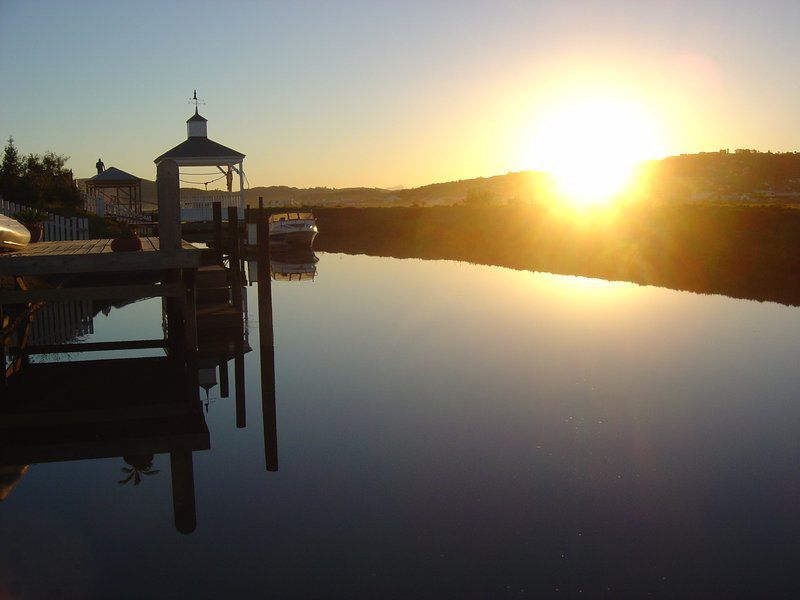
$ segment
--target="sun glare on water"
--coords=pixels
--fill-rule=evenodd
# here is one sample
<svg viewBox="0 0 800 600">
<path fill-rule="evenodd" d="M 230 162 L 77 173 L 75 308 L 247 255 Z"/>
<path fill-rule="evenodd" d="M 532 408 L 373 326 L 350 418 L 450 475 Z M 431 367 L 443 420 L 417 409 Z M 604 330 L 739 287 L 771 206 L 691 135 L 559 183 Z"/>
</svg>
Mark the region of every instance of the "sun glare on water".
<svg viewBox="0 0 800 600">
<path fill-rule="evenodd" d="M 552 195 L 576 208 L 585 208 L 607 204 L 629 191 L 636 164 L 659 153 L 657 132 L 653 120 L 641 106 L 629 100 L 613 97 L 587 95 L 561 101 L 541 113 L 530 137 L 532 167 L 547 172 L 552 176 Z"/>
</svg>

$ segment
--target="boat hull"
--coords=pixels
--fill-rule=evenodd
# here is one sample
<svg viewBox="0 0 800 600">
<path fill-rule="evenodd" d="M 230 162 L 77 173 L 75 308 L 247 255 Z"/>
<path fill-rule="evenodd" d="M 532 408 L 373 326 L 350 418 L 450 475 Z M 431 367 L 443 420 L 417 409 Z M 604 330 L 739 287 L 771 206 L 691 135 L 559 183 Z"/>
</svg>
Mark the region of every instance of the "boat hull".
<svg viewBox="0 0 800 600">
<path fill-rule="evenodd" d="M 297 250 L 304 249 L 311 249 L 317 233 L 316 231 L 299 231 L 295 232 L 289 232 L 271 233 L 269 237 L 270 244 Z"/>
<path fill-rule="evenodd" d="M 19 250 L 27 246 L 30 240 L 31 235 L 29 230 L 23 225 L 17 221 L 4 215 L 0 215 L 0 250 Z"/>
</svg>

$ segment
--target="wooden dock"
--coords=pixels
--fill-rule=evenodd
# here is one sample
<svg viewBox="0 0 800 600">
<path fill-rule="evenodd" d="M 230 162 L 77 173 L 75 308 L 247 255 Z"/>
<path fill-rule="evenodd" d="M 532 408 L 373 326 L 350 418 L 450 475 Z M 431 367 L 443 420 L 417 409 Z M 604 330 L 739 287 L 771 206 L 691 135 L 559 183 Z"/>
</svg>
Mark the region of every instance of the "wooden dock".
<svg viewBox="0 0 800 600">
<path fill-rule="evenodd" d="M 196 268 L 200 265 L 200 250 L 188 242 L 183 241 L 181 250 L 160 251 L 160 243 L 158 237 L 143 237 L 141 252 L 112 252 L 111 247 L 112 239 L 104 239 L 46 242 L 32 244 L 19 251 L 0 254 L 0 275 L 21 275 L 70 274 L 123 271 L 133 271 Z"/>
<path fill-rule="evenodd" d="M 85 274 L 151 272 L 153 276 L 149 283 L 106 283 L 96 279 L 90 285 L 27 288 L 24 284 L 20 289 L 0 290 L 0 307 L 5 305 L 74 300 L 133 299 L 152 297 L 166 297 L 170 305 L 172 342 L 179 336 L 185 340 L 185 349 L 194 352 L 197 346 L 195 295 L 195 274 L 200 265 L 201 250 L 183 241 L 178 249 L 162 250 L 158 238 L 142 238 L 142 252 L 112 252 L 110 239 L 45 242 L 30 245 L 21 251 L 0 254 L 0 275 L 21 278 L 32 275 L 42 276 L 55 275 L 74 278 Z"/>
<path fill-rule="evenodd" d="M 237 214 L 229 214 L 231 234 L 225 259 L 221 242 L 213 250 L 213 264 L 203 264 L 205 252 L 182 240 L 178 208 L 178 167 L 165 160 L 159 164 L 159 238 L 142 237 L 142 252 L 112 252 L 110 239 L 37 243 L 15 253 L 0 254 L 0 277 L 14 282 L 13 289 L 0 289 L 0 365 L 0 472 L 15 474 L 16 479 L 0 490 L 0 498 L 7 495 L 31 463 L 120 456 L 133 468 L 160 453 L 170 453 L 176 529 L 187 534 L 196 527 L 192 452 L 210 448 L 210 439 L 199 396 L 199 357 L 205 372 L 219 365 L 221 394 L 228 397 L 228 362 L 233 356 L 237 428 L 246 427 L 244 353 L 248 350 L 242 314 L 246 310 Z M 163 339 L 82 342 L 68 338 L 29 344 L 29 327 L 42 302 L 125 300 L 162 296 Z M 260 226 L 259 335 L 262 351 L 262 414 L 266 469 L 272 472 L 278 469 L 271 289 L 266 222 Z M 32 355 L 147 349 L 163 350 L 165 356 L 78 361 L 39 362 L 28 360 Z M 221 241 L 221 206 L 214 205 L 217 241 Z M 42 285 L 27 286 L 25 277 L 40 278 Z M 11 356 L 10 366 L 6 368 L 6 352 Z"/>
</svg>

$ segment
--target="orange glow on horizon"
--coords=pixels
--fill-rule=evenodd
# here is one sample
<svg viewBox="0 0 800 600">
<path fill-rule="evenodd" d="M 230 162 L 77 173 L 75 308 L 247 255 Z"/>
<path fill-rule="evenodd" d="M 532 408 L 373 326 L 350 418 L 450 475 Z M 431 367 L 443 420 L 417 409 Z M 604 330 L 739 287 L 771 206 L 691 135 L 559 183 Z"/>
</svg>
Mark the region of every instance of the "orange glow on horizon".
<svg viewBox="0 0 800 600">
<path fill-rule="evenodd" d="M 636 166 L 642 161 L 662 155 L 663 141 L 658 122 L 642 103 L 637 101 L 633 95 L 616 91 L 587 89 L 572 92 L 555 99 L 539 111 L 527 134 L 526 147 L 523 151 L 532 169 L 547 172 L 551 177 L 549 194 L 555 199 L 575 209 L 582 210 L 607 206 L 617 199 L 634 191 Z"/>
</svg>

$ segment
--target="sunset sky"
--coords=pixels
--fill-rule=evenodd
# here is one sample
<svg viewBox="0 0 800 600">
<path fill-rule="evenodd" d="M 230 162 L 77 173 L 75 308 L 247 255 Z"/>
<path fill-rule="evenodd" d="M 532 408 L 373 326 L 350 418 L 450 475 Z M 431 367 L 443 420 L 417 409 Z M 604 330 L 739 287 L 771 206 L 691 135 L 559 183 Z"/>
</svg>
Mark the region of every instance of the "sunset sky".
<svg viewBox="0 0 800 600">
<path fill-rule="evenodd" d="M 22 153 L 51 150 L 71 156 L 69 164 L 79 178 L 93 175 L 96 158 L 145 178 L 155 179 L 154 157 L 185 139 L 185 121 L 193 110 L 187 102 L 194 88 L 206 102 L 200 112 L 209 119 L 209 137 L 246 154 L 245 168 L 251 185 L 410 187 L 440 181 L 546 168 L 549 155 L 582 147 L 593 153 L 604 147 L 601 139 L 583 139 L 584 128 L 568 127 L 556 150 L 551 147 L 572 114 L 562 108 L 598 100 L 603 137 L 625 132 L 621 139 L 638 158 L 740 147 L 778 151 L 797 150 L 800 145 L 799 1 L 632 1 L 412 2 L 55 2 L 0 0 L 0 137 L 13 135 Z"/>
</svg>

